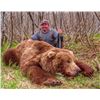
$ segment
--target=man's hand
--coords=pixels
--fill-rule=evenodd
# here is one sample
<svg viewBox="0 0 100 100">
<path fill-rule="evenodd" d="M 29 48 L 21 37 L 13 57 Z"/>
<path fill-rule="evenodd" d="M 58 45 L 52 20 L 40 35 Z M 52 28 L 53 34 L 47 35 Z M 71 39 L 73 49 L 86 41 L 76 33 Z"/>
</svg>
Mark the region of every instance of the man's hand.
<svg viewBox="0 0 100 100">
<path fill-rule="evenodd" d="M 63 33 L 62 29 L 58 28 L 57 30 L 59 34 L 60 35 L 64 34 Z"/>
</svg>

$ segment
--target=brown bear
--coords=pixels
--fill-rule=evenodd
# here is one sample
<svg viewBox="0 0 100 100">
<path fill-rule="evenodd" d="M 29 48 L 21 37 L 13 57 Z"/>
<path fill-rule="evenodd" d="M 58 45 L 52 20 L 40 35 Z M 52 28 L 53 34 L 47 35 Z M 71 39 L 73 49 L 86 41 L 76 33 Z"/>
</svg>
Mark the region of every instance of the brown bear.
<svg viewBox="0 0 100 100">
<path fill-rule="evenodd" d="M 57 72 L 61 73 L 65 76 L 72 77 L 76 76 L 79 72 L 83 72 L 83 74 L 87 76 L 91 76 L 93 73 L 93 69 L 89 66 L 81 61 L 78 60 L 74 55 L 72 51 L 65 49 L 56 48 L 49 44 L 43 41 L 31 40 L 26 40 L 22 42 L 15 48 L 8 49 L 4 54 L 3 57 L 3 61 L 6 63 L 4 64 L 15 63 L 19 65 L 21 70 L 23 74 L 30 78 L 31 81 L 37 84 L 50 85 L 54 86 L 55 85 L 59 85 L 63 83 L 55 77 L 55 75 Z"/>
</svg>

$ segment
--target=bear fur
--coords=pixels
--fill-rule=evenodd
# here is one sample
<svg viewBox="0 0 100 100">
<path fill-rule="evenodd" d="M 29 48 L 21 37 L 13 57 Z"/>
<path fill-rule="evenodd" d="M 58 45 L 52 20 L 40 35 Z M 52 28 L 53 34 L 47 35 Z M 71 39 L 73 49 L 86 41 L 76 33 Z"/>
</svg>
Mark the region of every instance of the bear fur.
<svg viewBox="0 0 100 100">
<path fill-rule="evenodd" d="M 60 73 L 61 73 L 66 77 L 72 77 L 76 76 L 79 72 L 83 72 L 83 74 L 89 77 L 90 76 L 93 74 L 93 70 L 90 66 L 83 62 L 79 60 L 74 56 L 73 52 L 67 49 L 64 49 L 56 48 L 49 44 L 43 41 L 33 40 L 26 40 L 22 42 L 15 48 L 11 48 L 6 51 L 3 56 L 3 60 L 5 63 L 6 64 L 13 63 L 11 64 L 15 63 L 20 66 L 20 69 L 24 75 L 25 75 L 33 82 L 37 84 L 50 85 L 54 86 L 55 85 L 59 85 L 63 83 L 55 77 L 55 74 L 59 72 Z"/>
</svg>

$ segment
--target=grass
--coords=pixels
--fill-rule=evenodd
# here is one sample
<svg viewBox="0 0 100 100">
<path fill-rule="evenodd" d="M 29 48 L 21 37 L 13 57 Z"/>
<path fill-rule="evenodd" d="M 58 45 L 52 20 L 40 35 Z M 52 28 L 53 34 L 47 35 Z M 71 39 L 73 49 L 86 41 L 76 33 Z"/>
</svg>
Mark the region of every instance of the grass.
<svg viewBox="0 0 100 100">
<path fill-rule="evenodd" d="M 100 89 L 100 72 L 97 72 L 95 66 L 96 66 L 95 63 L 92 62 L 94 58 L 95 57 L 91 57 L 92 52 L 93 51 L 88 48 L 84 47 L 80 44 L 80 41 L 78 44 L 74 43 L 68 44 L 70 45 L 66 47 L 73 51 L 74 51 L 75 55 L 77 55 L 78 58 L 82 59 L 87 62 L 91 65 L 92 65 L 95 71 L 95 72 L 92 78 L 90 78 L 86 77 L 81 74 L 80 74 L 76 77 L 73 79 L 68 79 L 66 76 L 66 78 L 61 75 L 62 74 L 57 73 L 56 77 L 64 83 L 60 86 L 54 86 L 56 87 L 48 86 L 42 86 L 34 84 L 32 84 L 30 80 L 28 78 L 24 77 L 20 71 L 19 66 L 13 65 L 11 66 L 13 67 L 7 66 L 0 60 L 1 62 L 1 72 L 2 70 L 1 77 L 1 88 L 6 88 L 10 89 L 23 88 L 23 89 L 30 88 L 30 89 L 35 88 L 36 90 L 36 88 L 40 89 L 45 88 L 49 89 L 47 88 L 58 89 L 58 88 L 65 89 L 69 89 L 74 88 L 72 89 L 81 88 L 89 88 L 93 89 L 95 88 Z M 8 43 L 5 43 L 1 49 L 2 55 L 3 53 L 8 47 Z M 94 37 L 96 41 L 96 44 L 100 39 L 100 33 L 98 36 L 98 34 Z M 99 52 L 95 52 L 97 53 L 97 57 L 100 61 L 100 54 Z M 13 46 L 14 47 L 18 44 L 16 43 L 14 43 Z"/>
<path fill-rule="evenodd" d="M 95 33 L 94 39 L 96 40 L 100 40 L 100 33 L 96 34 Z"/>
</svg>

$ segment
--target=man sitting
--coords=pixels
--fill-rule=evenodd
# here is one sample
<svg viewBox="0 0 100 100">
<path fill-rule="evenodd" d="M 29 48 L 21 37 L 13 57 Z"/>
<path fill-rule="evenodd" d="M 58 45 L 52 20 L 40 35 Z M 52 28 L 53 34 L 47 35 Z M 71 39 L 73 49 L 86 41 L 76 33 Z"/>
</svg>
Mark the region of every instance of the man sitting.
<svg viewBox="0 0 100 100">
<path fill-rule="evenodd" d="M 63 37 L 64 36 L 60 35 L 62 31 L 63 30 L 59 29 L 58 32 L 54 29 L 50 28 L 50 25 L 48 20 L 44 20 L 40 23 L 39 27 L 39 31 L 37 32 L 33 35 L 32 35 L 31 39 L 33 40 L 37 40 L 44 41 L 54 46 L 55 47 L 62 48 L 63 46 Z"/>
</svg>

